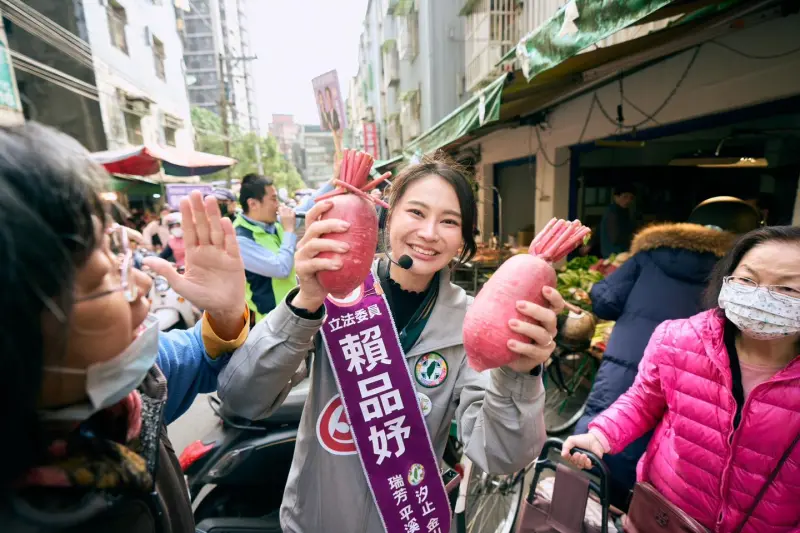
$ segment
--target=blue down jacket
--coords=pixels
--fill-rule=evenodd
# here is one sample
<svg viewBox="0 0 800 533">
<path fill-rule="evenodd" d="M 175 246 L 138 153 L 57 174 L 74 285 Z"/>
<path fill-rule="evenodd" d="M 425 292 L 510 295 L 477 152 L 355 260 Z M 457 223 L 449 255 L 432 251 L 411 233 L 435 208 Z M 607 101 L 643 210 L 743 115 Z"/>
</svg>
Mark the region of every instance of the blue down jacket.
<svg viewBox="0 0 800 533">
<path fill-rule="evenodd" d="M 585 433 L 589 423 L 595 416 L 607 408 L 632 385 L 645 348 L 655 328 L 665 320 L 687 318 L 701 311 L 702 295 L 711 271 L 717 260 L 726 253 L 734 239 L 734 235 L 694 224 L 681 223 L 650 226 L 635 236 L 631 246 L 632 256 L 617 270 L 606 279 L 594 285 L 591 294 L 594 313 L 601 319 L 616 321 L 590 395 L 586 412 L 576 426 L 575 433 Z M 613 478 L 612 488 L 616 493 L 618 503 L 624 500 L 635 481 L 636 464 L 646 448 L 650 435 L 648 434 L 631 444 L 620 454 L 605 457 Z"/>
</svg>

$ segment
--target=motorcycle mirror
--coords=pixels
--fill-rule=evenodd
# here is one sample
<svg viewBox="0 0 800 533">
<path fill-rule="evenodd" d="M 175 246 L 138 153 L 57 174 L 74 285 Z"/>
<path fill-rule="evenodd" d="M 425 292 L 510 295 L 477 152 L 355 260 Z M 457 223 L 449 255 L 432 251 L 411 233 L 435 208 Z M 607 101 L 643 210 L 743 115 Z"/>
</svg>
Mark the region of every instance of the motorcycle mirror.
<svg viewBox="0 0 800 533">
<path fill-rule="evenodd" d="M 158 293 L 162 294 L 168 291 L 170 287 L 167 279 L 162 276 L 155 276 L 153 279 L 153 285 Z"/>
</svg>

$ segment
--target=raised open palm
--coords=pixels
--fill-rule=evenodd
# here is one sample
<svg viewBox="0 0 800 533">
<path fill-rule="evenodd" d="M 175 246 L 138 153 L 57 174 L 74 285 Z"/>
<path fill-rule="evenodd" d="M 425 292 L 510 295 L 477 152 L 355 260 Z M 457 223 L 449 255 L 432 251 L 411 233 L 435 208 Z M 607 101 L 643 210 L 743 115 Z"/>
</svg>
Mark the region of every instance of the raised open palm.
<svg viewBox="0 0 800 533">
<path fill-rule="evenodd" d="M 185 272 L 182 276 L 165 260 L 154 257 L 145 258 L 144 263 L 158 273 L 166 278 L 175 291 L 199 308 L 206 310 L 214 316 L 241 315 L 245 299 L 245 280 L 244 267 L 231 220 L 222 217 L 215 198 L 209 197 L 204 201 L 200 192 L 194 190 L 189 198 L 181 200 L 180 207 L 185 246 Z"/>
</svg>

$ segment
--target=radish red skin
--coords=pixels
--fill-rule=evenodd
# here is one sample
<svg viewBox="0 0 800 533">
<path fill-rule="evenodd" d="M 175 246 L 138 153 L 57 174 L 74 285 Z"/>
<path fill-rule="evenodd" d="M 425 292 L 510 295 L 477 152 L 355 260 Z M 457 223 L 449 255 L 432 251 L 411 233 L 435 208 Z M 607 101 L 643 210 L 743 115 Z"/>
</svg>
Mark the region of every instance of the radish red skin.
<svg viewBox="0 0 800 533">
<path fill-rule="evenodd" d="M 377 245 L 378 235 L 378 220 L 374 204 L 365 198 L 352 194 L 344 194 L 328 199 L 334 206 L 320 218 L 325 219 L 331 218 L 343 220 L 351 224 L 350 228 L 344 233 L 323 234 L 321 238 L 347 242 L 350 246 L 350 250 L 342 255 L 331 252 L 323 252 L 317 255 L 321 258 L 331 258 L 340 255 L 344 264 L 338 271 L 321 271 L 316 274 L 317 280 L 324 289 L 336 298 L 343 298 L 353 292 L 366 278 L 370 270 Z"/>
<path fill-rule="evenodd" d="M 537 322 L 516 309 L 516 302 L 522 299 L 549 308 L 549 302 L 544 298 L 542 291 L 545 286 L 555 287 L 557 282 L 556 273 L 549 263 L 538 257 L 526 253 L 509 258 L 492 276 L 477 295 L 475 300 L 466 313 L 463 330 L 463 339 L 470 366 L 477 371 L 500 367 L 519 359 L 520 355 L 510 350 L 507 345 L 509 338 L 526 344 L 532 342 L 530 338 L 512 331 L 508 324 L 509 320 L 514 319 L 531 323 Z"/>
</svg>

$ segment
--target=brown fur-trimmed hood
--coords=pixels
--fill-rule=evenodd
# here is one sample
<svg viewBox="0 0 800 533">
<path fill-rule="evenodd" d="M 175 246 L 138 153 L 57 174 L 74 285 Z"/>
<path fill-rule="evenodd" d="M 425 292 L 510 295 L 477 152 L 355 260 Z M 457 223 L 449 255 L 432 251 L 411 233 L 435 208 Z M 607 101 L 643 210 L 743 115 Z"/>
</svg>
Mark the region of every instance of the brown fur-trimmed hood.
<svg viewBox="0 0 800 533">
<path fill-rule="evenodd" d="M 731 247 L 736 237 L 733 233 L 711 229 L 697 224 L 685 223 L 668 223 L 649 226 L 635 235 L 631 247 L 631 253 L 636 253 L 642 251 L 664 248 L 682 249 L 702 253 L 712 253 L 718 257 L 724 256 Z"/>
</svg>

